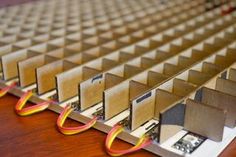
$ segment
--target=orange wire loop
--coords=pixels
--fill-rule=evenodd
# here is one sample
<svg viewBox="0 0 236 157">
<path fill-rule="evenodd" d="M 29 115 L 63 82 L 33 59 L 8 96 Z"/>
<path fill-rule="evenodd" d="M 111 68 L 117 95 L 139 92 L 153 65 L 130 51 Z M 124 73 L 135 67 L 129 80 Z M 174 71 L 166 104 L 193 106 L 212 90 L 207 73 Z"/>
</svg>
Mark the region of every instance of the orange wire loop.
<svg viewBox="0 0 236 157">
<path fill-rule="evenodd" d="M 67 127 L 63 126 L 65 122 L 65 121 L 70 114 L 74 109 L 69 105 L 67 105 L 63 110 L 57 120 L 57 126 L 60 132 L 65 135 L 71 135 L 75 134 L 80 133 L 89 129 L 94 126 L 97 120 L 97 117 L 95 117 L 90 121 L 88 123 L 81 126 L 75 127 Z"/>
</svg>

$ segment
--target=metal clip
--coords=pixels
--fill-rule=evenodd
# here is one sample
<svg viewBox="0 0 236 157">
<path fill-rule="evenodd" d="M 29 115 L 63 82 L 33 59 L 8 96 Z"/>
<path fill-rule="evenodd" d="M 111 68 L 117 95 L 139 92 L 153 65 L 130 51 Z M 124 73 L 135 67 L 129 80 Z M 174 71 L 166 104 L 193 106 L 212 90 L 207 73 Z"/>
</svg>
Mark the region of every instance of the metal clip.
<svg viewBox="0 0 236 157">
<path fill-rule="evenodd" d="M 126 128 L 129 128 L 130 120 L 129 122 L 129 117 L 127 117 L 116 124 L 121 125 Z"/>
<path fill-rule="evenodd" d="M 80 109 L 80 105 L 79 101 L 74 101 L 76 102 L 72 102 L 70 103 L 71 107 L 75 110 L 73 111 L 79 111 Z"/>
<path fill-rule="evenodd" d="M 37 92 L 37 88 L 33 88 L 32 91 L 35 95 Z"/>
<path fill-rule="evenodd" d="M 55 94 L 51 96 L 50 95 L 49 99 L 57 101 L 58 99 L 58 98 L 57 94 Z"/>
<path fill-rule="evenodd" d="M 155 123 L 153 123 L 149 126 L 146 128 L 144 129 L 148 130 L 145 134 L 145 136 L 149 136 L 152 140 L 157 140 L 158 136 L 159 128 L 159 124 L 154 122 Z"/>
<path fill-rule="evenodd" d="M 92 114 L 92 115 L 98 118 L 99 119 L 104 119 L 104 117 L 103 106 L 100 107 L 95 110 L 97 111 Z"/>
</svg>

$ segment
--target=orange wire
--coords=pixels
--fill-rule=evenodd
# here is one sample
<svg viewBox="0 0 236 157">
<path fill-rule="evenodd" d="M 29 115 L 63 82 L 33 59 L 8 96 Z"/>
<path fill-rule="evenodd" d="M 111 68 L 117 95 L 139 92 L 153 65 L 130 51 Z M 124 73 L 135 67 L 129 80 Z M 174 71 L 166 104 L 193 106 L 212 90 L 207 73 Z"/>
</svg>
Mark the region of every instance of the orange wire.
<svg viewBox="0 0 236 157">
<path fill-rule="evenodd" d="M 17 86 L 17 84 L 18 83 L 14 82 L 13 83 L 6 87 L 4 87 L 4 88 L 0 90 L 0 97 L 2 97 L 6 95 L 10 90 Z"/>
<path fill-rule="evenodd" d="M 51 100 L 40 103 L 37 104 L 32 106 L 26 107 L 24 109 L 24 105 L 25 106 L 27 101 L 31 98 L 33 94 L 32 91 L 27 91 L 29 92 L 24 93 L 18 101 L 15 107 L 15 110 L 18 115 L 22 116 L 26 116 L 39 112 L 43 111 L 48 108 L 51 103 L 53 103 L 53 101 L 51 101 Z"/>
<path fill-rule="evenodd" d="M 147 136 L 142 136 L 139 140 L 136 145 L 126 150 L 117 150 L 111 149 L 111 146 L 113 142 L 118 135 L 119 134 L 124 131 L 124 130 L 123 126 L 119 125 L 115 125 L 108 134 L 106 138 L 105 146 L 106 148 L 107 153 L 112 156 L 119 156 L 127 154 L 138 151 L 139 150 L 151 144 L 151 142 L 150 138 L 146 137 Z"/>
<path fill-rule="evenodd" d="M 84 125 L 77 127 L 65 127 L 63 126 L 65 122 L 65 121 L 69 115 L 73 112 L 74 109 L 69 105 L 67 105 L 63 110 L 57 120 L 57 126 L 60 132 L 65 135 L 71 135 L 75 134 L 80 133 L 89 129 L 95 125 L 97 120 L 97 117 L 95 117 L 90 121 Z"/>
</svg>

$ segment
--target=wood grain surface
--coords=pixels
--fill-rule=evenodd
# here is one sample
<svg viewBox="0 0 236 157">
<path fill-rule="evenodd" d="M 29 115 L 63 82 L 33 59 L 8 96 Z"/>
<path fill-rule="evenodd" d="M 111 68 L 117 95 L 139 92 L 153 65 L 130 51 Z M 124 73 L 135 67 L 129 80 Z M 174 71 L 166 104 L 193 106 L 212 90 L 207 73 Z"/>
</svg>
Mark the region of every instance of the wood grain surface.
<svg viewBox="0 0 236 157">
<path fill-rule="evenodd" d="M 27 117 L 21 117 L 17 116 L 14 112 L 14 106 L 17 102 L 17 98 L 11 95 L 7 95 L 0 99 L 0 151 L 1 157 L 15 157 L 22 156 L 26 157 L 31 156 L 35 157 L 50 156 L 62 156 L 71 157 L 75 156 L 94 157 L 101 157 L 108 156 L 105 151 L 104 144 L 106 134 L 103 133 L 94 129 L 91 129 L 86 132 L 77 135 L 69 136 L 65 136 L 58 132 L 56 128 L 56 122 L 58 115 L 50 111 L 46 111 Z M 234 140 L 226 150 L 222 154 L 220 157 L 236 157 L 236 140 Z M 155 155 L 144 150 L 142 150 L 135 153 L 126 156 L 135 157 L 154 157 Z M 129 148 L 131 145 L 117 139 L 114 143 L 113 148 Z M 71 126 L 78 125 L 78 123 L 71 120 L 67 120 L 66 124 Z"/>
<path fill-rule="evenodd" d="M 7 95 L 0 99 L 0 157 L 17 157 L 22 156 L 26 157 L 31 156 L 37 157 L 46 156 L 58 156 L 71 157 L 75 156 L 94 157 L 101 157 L 108 156 L 105 151 L 104 145 L 106 134 L 103 133 L 94 129 L 90 129 L 89 131 L 76 135 L 70 136 L 65 136 L 58 132 L 56 126 L 56 122 L 58 114 L 50 111 L 46 111 L 27 117 L 23 117 L 17 116 L 14 112 L 14 106 L 17 102 L 17 98 L 11 95 Z M 113 148 L 129 148 L 131 145 L 128 144 L 119 140 L 115 140 Z M 137 152 L 129 156 L 140 156 L 151 157 L 156 156 L 144 150 Z M 72 126 L 79 125 L 79 123 L 72 121 L 67 120 L 66 125 Z"/>
<path fill-rule="evenodd" d="M 104 141 L 106 136 L 107 135 L 103 133 L 94 129 L 90 129 L 90 130 L 81 134 L 72 136 L 65 136 L 59 133 L 56 128 L 56 122 L 58 115 L 50 111 L 46 111 L 27 117 L 21 117 L 17 116 L 14 112 L 14 106 L 17 102 L 17 98 L 11 95 L 7 95 L 0 99 L 0 157 L 17 157 L 21 156 L 26 157 L 58 156 L 71 157 L 75 156 L 92 157 L 101 157 L 108 156 L 105 152 L 104 145 Z M 222 153 L 220 157 L 236 157 L 236 140 L 234 140 L 226 150 Z M 35 1 L 33 0 L 0 0 L 0 7 L 17 4 L 22 2 Z M 156 155 L 150 153 L 144 150 L 142 150 L 127 156 L 134 157 L 152 157 Z M 113 147 L 121 149 L 129 148 L 131 145 L 117 139 L 114 143 Z M 65 123 L 71 126 L 78 125 L 78 123 L 70 120 Z"/>
</svg>

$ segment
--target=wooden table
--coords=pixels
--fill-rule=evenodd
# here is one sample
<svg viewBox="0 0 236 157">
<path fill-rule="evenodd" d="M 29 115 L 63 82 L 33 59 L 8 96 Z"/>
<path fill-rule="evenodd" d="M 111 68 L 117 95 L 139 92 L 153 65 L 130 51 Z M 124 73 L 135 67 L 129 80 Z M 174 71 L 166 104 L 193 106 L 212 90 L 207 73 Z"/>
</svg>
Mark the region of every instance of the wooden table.
<svg viewBox="0 0 236 157">
<path fill-rule="evenodd" d="M 27 117 L 23 117 L 17 116 L 14 112 L 14 106 L 17 102 L 17 98 L 11 95 L 7 95 L 0 99 L 0 156 L 3 157 L 8 156 L 12 157 L 19 156 L 25 157 L 30 156 L 64 156 L 68 157 L 77 156 L 82 156 L 87 157 L 91 156 L 96 157 L 101 157 L 108 156 L 105 151 L 104 146 L 104 141 L 106 136 L 107 135 L 103 133 L 94 129 L 91 129 L 83 133 L 77 135 L 69 136 L 65 136 L 58 132 L 56 128 L 56 122 L 58 114 L 54 113 L 50 111 L 46 111 Z M 221 157 L 236 157 L 236 140 L 234 140 L 226 150 L 222 153 Z M 142 150 L 128 156 L 143 157 L 151 157 L 155 155 L 144 150 Z M 121 149 L 130 147 L 131 145 L 119 140 L 115 140 L 114 147 Z M 78 123 L 71 120 L 66 122 L 66 124 L 71 126 L 78 125 Z"/>
<path fill-rule="evenodd" d="M 65 157 L 80 156 L 88 157 L 90 156 L 97 157 L 101 157 L 108 156 L 105 151 L 104 146 L 104 141 L 106 136 L 107 135 L 103 133 L 94 129 L 91 129 L 83 133 L 77 135 L 69 136 L 65 136 L 59 133 L 56 128 L 56 122 L 58 114 L 54 113 L 50 111 L 46 111 L 27 117 L 21 117 L 17 116 L 14 112 L 14 106 L 17 102 L 17 98 L 11 95 L 7 95 L 0 99 L 0 157 L 11 156 L 9 157 L 21 156 L 25 157 L 30 156 L 34 156 L 38 157 L 45 156 L 67 156 Z M 221 155 L 221 157 L 236 157 L 236 139 L 230 145 Z M 29 1 L 33 0 L 1 0 L 0 7 Z M 113 147 L 121 149 L 130 147 L 132 145 L 119 140 L 115 140 Z M 144 157 L 151 157 L 155 155 L 144 150 L 141 150 L 136 153 L 127 156 Z M 71 120 L 66 122 L 66 124 L 71 126 L 79 124 Z"/>
</svg>

